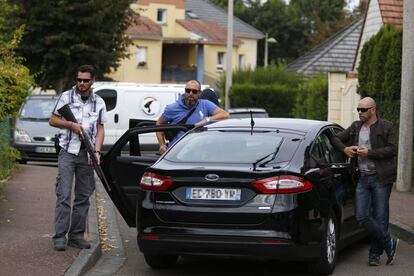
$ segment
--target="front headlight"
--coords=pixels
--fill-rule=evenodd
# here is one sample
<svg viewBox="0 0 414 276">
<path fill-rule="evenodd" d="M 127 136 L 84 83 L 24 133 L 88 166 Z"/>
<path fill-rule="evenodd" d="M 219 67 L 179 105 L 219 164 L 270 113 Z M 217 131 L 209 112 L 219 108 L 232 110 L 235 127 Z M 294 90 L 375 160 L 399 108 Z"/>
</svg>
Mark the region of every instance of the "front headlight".
<svg viewBox="0 0 414 276">
<path fill-rule="evenodd" d="M 14 138 L 15 142 L 31 142 L 31 140 L 29 136 L 24 130 L 16 129 L 14 132 Z"/>
</svg>

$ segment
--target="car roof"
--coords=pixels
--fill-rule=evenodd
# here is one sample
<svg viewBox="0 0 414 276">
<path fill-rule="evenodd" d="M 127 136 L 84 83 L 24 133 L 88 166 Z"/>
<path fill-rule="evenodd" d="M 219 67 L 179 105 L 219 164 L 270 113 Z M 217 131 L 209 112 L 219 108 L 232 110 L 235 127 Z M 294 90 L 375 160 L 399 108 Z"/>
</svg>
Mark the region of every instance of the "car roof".
<svg viewBox="0 0 414 276">
<path fill-rule="evenodd" d="M 312 130 L 319 129 L 329 125 L 337 125 L 331 122 L 305 119 L 287 118 L 254 118 L 254 128 L 268 128 L 277 129 L 292 130 L 298 132 L 306 133 Z M 251 128 L 251 118 L 244 118 L 242 119 L 230 119 L 217 122 L 213 124 L 206 126 L 211 129 L 220 128 Z"/>
<path fill-rule="evenodd" d="M 262 113 L 267 113 L 265 109 L 261 108 L 231 108 L 227 111 L 230 113 L 243 113 L 253 111 L 251 112 Z"/>
</svg>

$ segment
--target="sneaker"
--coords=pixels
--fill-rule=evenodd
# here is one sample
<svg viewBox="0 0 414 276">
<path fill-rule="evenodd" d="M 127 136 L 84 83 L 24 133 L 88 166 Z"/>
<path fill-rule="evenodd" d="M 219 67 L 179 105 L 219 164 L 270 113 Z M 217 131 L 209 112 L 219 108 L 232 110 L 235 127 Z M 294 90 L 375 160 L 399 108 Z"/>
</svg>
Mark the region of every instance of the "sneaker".
<svg viewBox="0 0 414 276">
<path fill-rule="evenodd" d="M 68 246 L 69 246 L 82 249 L 89 249 L 91 247 L 90 243 L 86 241 L 83 239 L 69 239 Z"/>
<path fill-rule="evenodd" d="M 60 239 L 55 239 L 53 240 L 54 248 L 57 251 L 65 251 L 67 245 L 67 241 L 66 238 L 58 238 Z"/>
<path fill-rule="evenodd" d="M 390 265 L 393 264 L 394 259 L 395 259 L 397 247 L 399 242 L 399 239 L 391 238 L 391 239 L 389 243 L 388 247 L 386 251 L 388 258 L 386 264 L 386 265 Z"/>
<path fill-rule="evenodd" d="M 378 257 L 369 257 L 368 265 L 371 266 L 379 266 L 380 264 L 380 258 Z"/>
</svg>

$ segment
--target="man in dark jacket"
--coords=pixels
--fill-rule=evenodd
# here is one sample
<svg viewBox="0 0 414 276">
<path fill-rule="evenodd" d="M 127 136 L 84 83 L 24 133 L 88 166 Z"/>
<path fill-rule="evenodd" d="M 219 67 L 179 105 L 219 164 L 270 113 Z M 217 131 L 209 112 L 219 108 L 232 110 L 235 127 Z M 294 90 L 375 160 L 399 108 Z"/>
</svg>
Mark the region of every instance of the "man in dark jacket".
<svg viewBox="0 0 414 276">
<path fill-rule="evenodd" d="M 396 158 L 397 154 L 397 138 L 393 127 L 391 123 L 377 117 L 376 110 L 376 103 L 372 98 L 367 97 L 360 100 L 357 110 L 359 115 L 360 121 L 353 122 L 350 127 L 333 137 L 332 142 L 336 149 L 342 151 L 349 157 L 351 157 L 359 176 L 356 192 L 356 218 L 359 224 L 363 225 L 367 229 L 371 236 L 371 247 L 369 253 L 369 265 L 376 266 L 380 264 L 380 256 L 385 249 L 388 259 L 386 265 L 392 264 L 398 243 L 398 239 L 392 238 L 389 233 L 388 229 L 389 207 L 389 198 L 393 184 L 396 180 L 397 168 Z"/>
</svg>

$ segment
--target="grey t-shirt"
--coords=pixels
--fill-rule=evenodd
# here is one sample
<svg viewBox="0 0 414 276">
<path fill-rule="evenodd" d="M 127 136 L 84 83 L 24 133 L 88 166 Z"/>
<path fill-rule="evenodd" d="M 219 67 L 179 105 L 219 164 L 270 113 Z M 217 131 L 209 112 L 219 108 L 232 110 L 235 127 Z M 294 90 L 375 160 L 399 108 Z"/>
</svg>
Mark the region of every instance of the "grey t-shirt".
<svg viewBox="0 0 414 276">
<path fill-rule="evenodd" d="M 370 150 L 371 149 L 370 136 L 370 125 L 367 124 L 363 124 L 360 130 L 359 137 L 358 146 L 361 147 L 365 147 L 369 149 Z M 371 160 L 366 157 L 358 156 L 358 165 L 360 172 L 372 174 L 376 172 L 375 164 L 373 160 Z"/>
</svg>

